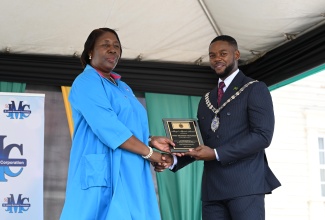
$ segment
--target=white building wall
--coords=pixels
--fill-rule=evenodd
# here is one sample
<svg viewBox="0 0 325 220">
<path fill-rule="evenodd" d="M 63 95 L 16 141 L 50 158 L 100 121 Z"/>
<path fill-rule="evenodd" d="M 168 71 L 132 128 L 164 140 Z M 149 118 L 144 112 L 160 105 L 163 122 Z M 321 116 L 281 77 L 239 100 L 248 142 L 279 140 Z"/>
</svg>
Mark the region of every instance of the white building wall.
<svg viewBox="0 0 325 220">
<path fill-rule="evenodd" d="M 282 185 L 271 194 L 266 196 L 266 220 L 325 220 L 325 197 L 321 197 L 319 160 L 318 143 L 318 137 L 325 136 L 325 71 L 323 71 L 286 86 L 282 87 L 271 92 L 274 106 L 276 124 L 274 136 L 271 145 L 266 151 L 269 163 L 271 168 L 280 181 Z"/>
</svg>

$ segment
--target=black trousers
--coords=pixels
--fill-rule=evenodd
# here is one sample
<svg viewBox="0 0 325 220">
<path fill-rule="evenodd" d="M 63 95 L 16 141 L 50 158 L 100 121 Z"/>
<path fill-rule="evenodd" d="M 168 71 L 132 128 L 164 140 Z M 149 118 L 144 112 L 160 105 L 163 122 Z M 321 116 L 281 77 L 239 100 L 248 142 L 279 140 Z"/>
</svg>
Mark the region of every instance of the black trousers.
<svg viewBox="0 0 325 220">
<path fill-rule="evenodd" d="M 217 201 L 202 201 L 202 220 L 265 220 L 265 202 L 264 204 L 265 194 L 259 194 L 257 195 L 252 195 L 234 198 L 233 199 Z"/>
</svg>

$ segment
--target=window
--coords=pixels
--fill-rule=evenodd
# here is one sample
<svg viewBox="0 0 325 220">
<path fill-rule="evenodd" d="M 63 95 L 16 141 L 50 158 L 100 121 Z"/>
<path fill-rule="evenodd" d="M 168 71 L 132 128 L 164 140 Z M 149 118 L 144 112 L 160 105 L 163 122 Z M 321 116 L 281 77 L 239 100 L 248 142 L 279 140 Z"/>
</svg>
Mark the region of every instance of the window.
<svg viewBox="0 0 325 220">
<path fill-rule="evenodd" d="M 324 197 L 325 197 L 325 152 L 324 139 L 323 137 L 319 137 L 318 139 L 319 151 L 319 156 L 320 168 L 320 172 L 321 190 L 321 196 Z"/>
</svg>

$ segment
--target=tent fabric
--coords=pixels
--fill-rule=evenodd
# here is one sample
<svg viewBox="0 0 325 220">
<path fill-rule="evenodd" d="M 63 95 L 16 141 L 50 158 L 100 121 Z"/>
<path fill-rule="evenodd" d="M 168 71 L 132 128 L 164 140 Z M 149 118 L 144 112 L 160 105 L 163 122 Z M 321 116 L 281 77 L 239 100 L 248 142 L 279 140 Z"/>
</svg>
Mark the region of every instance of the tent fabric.
<svg viewBox="0 0 325 220">
<path fill-rule="evenodd" d="M 242 70 L 251 77 L 265 82 L 269 86 L 273 85 L 287 79 L 311 69 L 316 67 L 325 63 L 325 24 L 317 28 L 288 43 L 269 52 L 259 59 L 252 63 L 241 67 Z"/>
<path fill-rule="evenodd" d="M 317 67 L 305 72 L 288 79 L 281 82 L 273 85 L 269 87 L 270 92 L 271 91 L 295 82 L 311 75 L 316 74 L 324 70 L 325 70 L 325 64 L 324 64 Z"/>
<path fill-rule="evenodd" d="M 135 0 L 95 0 L 91 1 L 65 0 L 17 0 L 15 1 L 2 1 L 0 19 L 1 32 L 0 39 L 0 50 L 15 54 L 40 54 L 70 56 L 81 54 L 85 40 L 93 29 L 101 27 L 109 27 L 117 30 L 122 43 L 124 58 L 133 60 L 186 63 L 208 63 L 207 49 L 210 41 L 217 35 L 226 34 L 235 37 L 242 52 L 241 60 L 246 63 L 283 44 L 311 30 L 324 21 L 325 0 L 274 0 L 270 1 L 250 0 L 245 1 L 231 0 L 224 1 L 216 0 L 167 0 L 161 1 Z"/>
<path fill-rule="evenodd" d="M 209 66 L 204 66 L 174 63 L 170 63 L 147 61 L 130 60 L 122 59 L 116 68 L 115 71 L 122 75 L 124 81 L 130 85 L 135 92 L 146 92 L 189 95 L 200 96 L 215 87 L 217 78 Z M 269 86 L 273 85 L 287 79 L 313 68 L 317 67 L 325 62 L 325 24 L 315 29 L 288 43 L 271 51 L 258 60 L 246 65 L 240 65 L 240 69 L 247 75 L 253 78 L 264 82 Z M 82 70 L 78 57 L 66 56 L 40 55 L 30 54 L 16 54 L 0 53 L 0 76 L 3 81 L 28 83 L 45 85 L 66 86 L 71 86 L 74 79 Z"/>
<path fill-rule="evenodd" d="M 197 161 L 174 173 L 168 170 L 156 174 L 158 186 L 158 191 L 162 220 L 169 220 L 173 219 L 182 220 L 196 220 L 201 219 L 201 182 L 203 170 L 203 161 Z M 196 118 L 197 109 L 200 97 L 194 96 L 174 95 L 164 94 L 146 93 L 145 96 L 148 114 L 150 131 L 152 135 L 158 135 L 165 136 L 166 134 L 163 127 L 162 118 Z"/>
</svg>

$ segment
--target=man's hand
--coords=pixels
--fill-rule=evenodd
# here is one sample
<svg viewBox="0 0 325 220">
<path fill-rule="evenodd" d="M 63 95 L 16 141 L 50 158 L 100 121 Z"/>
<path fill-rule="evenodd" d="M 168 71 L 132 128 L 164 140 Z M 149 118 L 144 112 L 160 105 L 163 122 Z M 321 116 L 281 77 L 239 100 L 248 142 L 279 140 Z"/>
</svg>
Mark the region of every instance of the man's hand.
<svg viewBox="0 0 325 220">
<path fill-rule="evenodd" d="M 164 162 L 152 162 L 150 163 L 154 166 L 154 170 L 157 172 L 161 172 L 168 168 L 172 165 L 173 165 L 173 156 L 170 154 L 161 154 L 161 160 Z"/>
<path fill-rule="evenodd" d="M 209 147 L 204 145 L 201 145 L 193 149 L 190 149 L 188 153 L 187 151 L 185 154 L 186 156 L 190 156 L 196 159 L 197 160 L 203 160 L 205 161 L 216 160 L 216 156 L 214 151 L 215 150 Z"/>
<path fill-rule="evenodd" d="M 155 148 L 161 151 L 170 153 L 170 146 L 175 146 L 175 145 L 171 140 L 166 137 L 160 136 L 152 136 L 149 144 L 150 146 Z"/>
</svg>

